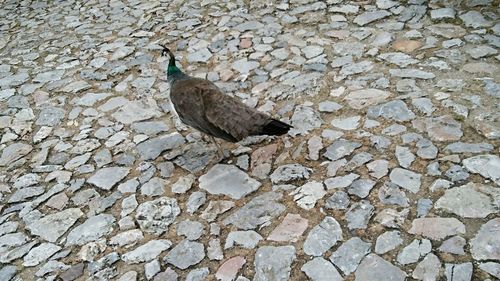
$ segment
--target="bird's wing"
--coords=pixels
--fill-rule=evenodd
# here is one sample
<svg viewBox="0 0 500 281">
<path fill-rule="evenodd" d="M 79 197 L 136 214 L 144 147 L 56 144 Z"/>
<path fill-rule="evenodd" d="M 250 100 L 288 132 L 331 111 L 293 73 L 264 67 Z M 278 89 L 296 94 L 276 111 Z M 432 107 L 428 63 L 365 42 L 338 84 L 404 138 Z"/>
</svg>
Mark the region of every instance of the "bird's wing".
<svg viewBox="0 0 500 281">
<path fill-rule="evenodd" d="M 193 78 L 180 81 L 171 89 L 171 100 L 178 115 L 184 123 L 204 133 L 233 142 L 238 141 L 231 133 L 216 125 L 207 118 L 207 112 L 210 101 L 207 105 L 207 100 L 211 100 L 209 97 L 213 95 L 218 89 L 216 86 L 203 79 Z"/>
<path fill-rule="evenodd" d="M 238 141 L 250 135 L 258 133 L 262 126 L 266 125 L 269 121 L 269 117 L 265 114 L 258 111 L 246 105 L 236 98 L 223 94 L 216 86 L 212 84 L 214 86 L 207 89 L 203 97 L 205 109 L 205 115 L 210 123 L 231 135 Z"/>
</svg>

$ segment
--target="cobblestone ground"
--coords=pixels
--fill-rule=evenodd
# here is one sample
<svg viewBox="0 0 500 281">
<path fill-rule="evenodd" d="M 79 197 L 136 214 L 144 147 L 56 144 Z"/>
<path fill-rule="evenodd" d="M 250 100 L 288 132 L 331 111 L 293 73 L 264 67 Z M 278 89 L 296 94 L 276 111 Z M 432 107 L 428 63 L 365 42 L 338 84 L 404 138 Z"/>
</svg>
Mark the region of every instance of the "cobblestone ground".
<svg viewBox="0 0 500 281">
<path fill-rule="evenodd" d="M 285 1 L 271 6 L 264 1 L 136 1 L 1 1 L 0 20 L 0 280 L 432 280 L 498 280 L 500 276 L 500 162 L 499 153 L 500 41 L 499 2 L 490 0 L 445 1 Z M 195 131 L 181 124 L 171 111 L 166 78 L 166 58 L 160 56 L 159 42 L 172 47 L 186 73 L 213 81 L 226 92 L 294 126 L 287 136 L 276 138 L 249 138 L 238 144 L 223 143 L 227 157 L 222 163 L 216 163 L 217 148 Z"/>
</svg>

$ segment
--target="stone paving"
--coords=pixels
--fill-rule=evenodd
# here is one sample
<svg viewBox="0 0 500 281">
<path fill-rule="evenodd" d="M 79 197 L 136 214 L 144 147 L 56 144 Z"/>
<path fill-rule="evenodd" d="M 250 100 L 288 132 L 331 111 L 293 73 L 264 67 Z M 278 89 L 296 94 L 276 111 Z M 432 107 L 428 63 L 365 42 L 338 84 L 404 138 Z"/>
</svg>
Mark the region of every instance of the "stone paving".
<svg viewBox="0 0 500 281">
<path fill-rule="evenodd" d="M 330 280 L 498 280 L 500 276 L 500 137 L 499 2 L 491 0 L 439 1 L 394 1 L 290 0 L 270 5 L 267 1 L 44 1 L 5 1 L 0 2 L 0 280 Z M 237 144 L 223 143 L 227 159 L 216 164 L 217 148 L 197 132 L 181 124 L 172 111 L 166 74 L 167 58 L 161 57 L 159 43 L 170 45 L 186 73 L 211 80 L 229 94 L 294 126 L 286 137 L 251 137 Z"/>
</svg>

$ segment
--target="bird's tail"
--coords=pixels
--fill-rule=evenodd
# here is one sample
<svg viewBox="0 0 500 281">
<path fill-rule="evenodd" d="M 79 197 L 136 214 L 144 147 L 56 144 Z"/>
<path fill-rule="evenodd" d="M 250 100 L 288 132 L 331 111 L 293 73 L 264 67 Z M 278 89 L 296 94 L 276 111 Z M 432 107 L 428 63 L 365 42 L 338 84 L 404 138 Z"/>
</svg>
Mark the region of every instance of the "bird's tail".
<svg viewBox="0 0 500 281">
<path fill-rule="evenodd" d="M 292 126 L 286 123 L 274 119 L 270 119 L 272 120 L 262 128 L 262 130 L 261 134 L 270 135 L 281 135 L 285 134 L 289 131 Z"/>
</svg>

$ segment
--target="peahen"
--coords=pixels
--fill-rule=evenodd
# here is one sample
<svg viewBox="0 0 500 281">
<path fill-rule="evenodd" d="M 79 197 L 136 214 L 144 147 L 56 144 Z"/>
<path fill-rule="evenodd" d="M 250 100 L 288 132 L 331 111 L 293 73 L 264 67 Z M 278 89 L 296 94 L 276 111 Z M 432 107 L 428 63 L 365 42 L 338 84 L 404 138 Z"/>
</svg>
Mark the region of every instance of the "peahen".
<svg viewBox="0 0 500 281">
<path fill-rule="evenodd" d="M 287 133 L 292 126 L 288 124 L 272 118 L 268 115 L 246 105 L 238 99 L 225 94 L 213 83 L 205 79 L 191 77 L 182 72 L 176 65 L 176 61 L 172 52 L 167 47 L 163 46 L 162 56 L 170 56 L 167 72 L 167 79 L 170 84 L 170 98 L 176 112 L 183 123 L 192 127 L 212 137 L 223 139 L 230 142 L 237 142 L 248 136 L 259 135 L 282 135 Z M 214 141 L 220 152 L 220 146 Z"/>
</svg>

